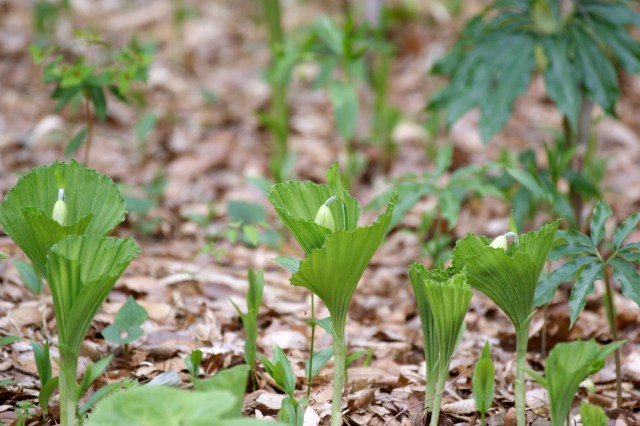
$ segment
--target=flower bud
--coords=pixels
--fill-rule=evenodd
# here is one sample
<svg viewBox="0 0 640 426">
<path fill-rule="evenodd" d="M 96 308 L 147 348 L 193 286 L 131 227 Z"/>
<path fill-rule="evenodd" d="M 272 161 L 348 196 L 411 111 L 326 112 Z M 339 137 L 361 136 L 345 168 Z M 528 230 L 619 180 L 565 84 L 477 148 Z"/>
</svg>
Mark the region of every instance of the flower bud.
<svg viewBox="0 0 640 426">
<path fill-rule="evenodd" d="M 489 247 L 498 249 L 499 248 L 500 248 L 506 251 L 508 247 L 508 241 L 506 236 L 504 235 L 500 235 L 493 240 L 489 246 Z"/>
<path fill-rule="evenodd" d="M 64 189 L 59 189 L 58 195 L 58 199 L 54 205 L 52 215 L 52 219 L 57 222 L 62 226 L 66 226 L 67 218 L 67 208 L 66 204 L 64 200 Z"/>
<path fill-rule="evenodd" d="M 320 206 L 314 220 L 315 223 L 328 229 L 332 232 L 336 231 L 335 230 L 335 223 L 330 209 L 325 203 Z"/>
</svg>

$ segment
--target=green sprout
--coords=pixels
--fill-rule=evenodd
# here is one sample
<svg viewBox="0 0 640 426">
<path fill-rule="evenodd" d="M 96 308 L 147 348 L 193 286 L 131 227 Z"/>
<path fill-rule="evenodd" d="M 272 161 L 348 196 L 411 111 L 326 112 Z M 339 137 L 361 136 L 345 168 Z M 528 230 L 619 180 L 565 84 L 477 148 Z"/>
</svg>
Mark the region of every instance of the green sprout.
<svg viewBox="0 0 640 426">
<path fill-rule="evenodd" d="M 244 358 L 251 371 L 251 379 L 254 386 L 256 385 L 255 368 L 257 347 L 256 349 L 258 333 L 258 314 L 262 301 L 264 282 L 264 272 L 260 270 L 257 274 L 251 269 L 249 269 L 248 276 L 249 286 L 246 297 L 247 308 L 247 312 L 243 313 L 237 304 L 230 300 L 233 306 L 237 312 L 242 322 L 245 332 Z"/>
<path fill-rule="evenodd" d="M 139 253 L 139 248 L 133 239 L 112 238 L 104 236 L 123 220 L 125 214 L 124 203 L 114 183 L 106 176 L 72 162 L 56 163 L 34 169 L 22 178 L 7 194 L 0 207 L 0 221 L 5 231 L 25 253 L 49 284 L 58 331 L 60 404 L 61 424 L 67 426 L 75 425 L 80 398 L 107 366 L 110 356 L 88 366 L 79 384 L 76 379 L 80 347 L 95 315 L 117 280 L 129 264 Z M 60 207 L 59 201 L 65 203 L 64 209 Z"/>
<path fill-rule="evenodd" d="M 449 366 L 451 358 L 460 340 L 464 327 L 464 319 L 473 293 L 467 282 L 464 272 L 450 268 L 445 270 L 440 264 L 433 270 L 427 270 L 422 265 L 415 263 L 409 267 L 410 277 L 418 305 L 423 334 L 426 365 L 427 365 L 427 380 L 425 396 L 425 410 L 431 413 L 431 426 L 437 426 L 444 388 L 449 375 Z"/>
<path fill-rule="evenodd" d="M 593 210 L 589 235 L 576 231 L 560 232 L 550 256 L 554 259 L 566 256 L 567 262 L 543 279 L 536 291 L 536 305 L 541 306 L 550 302 L 558 286 L 564 282 L 575 280 L 569 301 L 571 326 L 573 325 L 586 304 L 587 297 L 595 291 L 595 279 L 604 280 L 605 290 L 603 300 L 611 335 L 614 341 L 618 339 L 618 332 L 616 322 L 616 308 L 613 295 L 612 278 L 619 283 L 623 295 L 640 305 L 640 289 L 637 284 L 640 277 L 635 267 L 640 263 L 640 244 L 636 242 L 626 243 L 627 238 L 640 222 L 640 213 L 632 214 L 616 228 L 611 238 L 607 238 L 605 224 L 612 214 L 611 207 L 604 201 L 600 201 Z M 619 350 L 615 350 L 617 407 L 622 409 L 622 376 Z"/>
<path fill-rule="evenodd" d="M 287 395 L 282 402 L 281 408 L 278 414 L 278 420 L 293 426 L 302 426 L 304 418 L 304 407 L 308 402 L 307 398 L 300 401 L 295 398 L 296 378 L 289 360 L 283 350 L 278 345 L 274 349 L 273 362 L 261 354 L 261 360 L 266 371 L 271 377 L 279 388 L 283 390 Z"/>
<path fill-rule="evenodd" d="M 477 410 L 481 413 L 481 425 L 484 426 L 486 414 L 493 403 L 495 388 L 495 367 L 491 355 L 491 350 L 488 342 L 486 342 L 483 348 L 480 358 L 476 364 L 473 375 L 472 384 L 473 394 Z"/>
<path fill-rule="evenodd" d="M 357 223 L 360 215 L 360 205 L 341 186 L 337 162 L 329 169 L 328 176 L 329 185 L 320 185 L 309 182 L 286 182 L 274 185 L 269 193 L 269 198 L 281 219 L 289 229 L 306 253 L 306 259 L 298 264 L 294 262 L 291 283 L 308 289 L 322 300 L 327 307 L 331 315 L 334 356 L 334 384 L 331 425 L 341 425 L 341 403 L 346 371 L 346 352 L 345 329 L 348 306 L 355 289 L 371 258 L 383 240 L 389 226 L 393 209 L 397 202 L 397 195 L 393 195 L 385 213 L 379 216 L 373 224 L 365 227 L 358 227 Z M 320 208 L 329 208 L 335 229 L 334 231 L 314 221 Z M 328 202 L 334 195 L 339 202 Z"/>
<path fill-rule="evenodd" d="M 600 347 L 594 340 L 589 341 L 579 341 L 558 344 L 551 351 L 547 359 L 544 376 L 528 368 L 526 372 L 548 391 L 550 402 L 551 426 L 564 426 L 568 424 L 567 419 L 572 407 L 575 396 L 581 383 L 589 376 L 599 371 L 604 365 L 607 357 L 623 344 L 623 341 L 615 342 Z"/>
<path fill-rule="evenodd" d="M 42 410 L 43 418 L 46 418 L 48 414 L 48 404 L 51 396 L 58 386 L 59 379 L 57 376 L 52 378 L 52 370 L 49 347 L 49 343 L 42 344 L 35 342 L 30 342 L 33 350 L 40 383 L 40 390 L 38 396 L 39 404 Z"/>
<path fill-rule="evenodd" d="M 103 329 L 101 333 L 106 340 L 112 343 L 124 345 L 124 352 L 125 358 L 128 354 L 129 344 L 139 338 L 143 335 L 143 330 L 141 326 L 148 318 L 147 311 L 137 303 L 130 295 L 117 313 L 112 324 Z"/>
<path fill-rule="evenodd" d="M 553 242 L 559 222 L 555 222 L 544 226 L 538 231 L 527 233 L 519 236 L 511 232 L 497 238 L 493 242 L 487 238 L 470 234 L 456 244 L 452 256 L 454 266 L 465 267 L 470 285 L 490 297 L 510 319 L 516 331 L 516 378 L 515 387 L 517 422 L 519 426 L 526 425 L 525 380 L 524 374 L 530 324 L 535 310 L 534 298 L 540 275 Z M 507 237 L 516 239 L 508 246 Z"/>
<path fill-rule="evenodd" d="M 599 406 L 583 402 L 582 401 L 580 408 L 580 414 L 583 426 L 608 426 L 608 418 L 603 408 Z"/>
</svg>

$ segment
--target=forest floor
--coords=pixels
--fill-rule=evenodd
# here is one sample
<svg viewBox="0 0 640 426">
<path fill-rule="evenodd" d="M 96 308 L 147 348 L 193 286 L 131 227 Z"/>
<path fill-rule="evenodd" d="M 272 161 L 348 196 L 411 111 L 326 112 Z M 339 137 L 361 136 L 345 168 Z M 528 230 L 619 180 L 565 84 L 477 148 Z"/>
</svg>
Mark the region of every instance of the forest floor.
<svg viewBox="0 0 640 426">
<path fill-rule="evenodd" d="M 269 88 L 262 75 L 270 57 L 255 0 L 186 2 L 199 10 L 180 32 L 173 23 L 173 1 L 74 1 L 74 16 L 58 29 L 57 40 L 70 43 L 71 26 L 92 26 L 114 45 L 126 43 L 132 35 L 158 43 L 145 94 L 147 112 L 155 114 L 158 124 L 143 142 L 135 142 L 136 110 L 113 102 L 106 122 L 97 124 L 90 165 L 125 185 L 126 192 L 152 204 L 147 211 L 132 215 L 116 233 L 135 236 L 143 250 L 121 279 L 96 318 L 83 348 L 83 364 L 113 352 L 117 355 L 99 384 L 130 378 L 147 381 L 165 371 L 176 370 L 188 383 L 183 358 L 196 348 L 204 352 L 203 365 L 207 375 L 243 361 L 243 330 L 229 297 L 243 307 L 248 267 L 265 269 L 265 286 L 258 349 L 269 356 L 277 344 L 292 358 L 302 395 L 308 346 L 309 293 L 289 285 L 289 273 L 272 260 L 280 254 L 302 257 L 299 249 L 279 223 L 262 190 L 251 179 L 268 175 L 268 133 L 255 114 L 268 108 Z M 381 247 L 363 277 L 350 306 L 347 334 L 350 351 L 371 351 L 349 368 L 345 418 L 351 425 L 418 424 L 424 395 L 424 363 L 419 321 L 406 266 L 415 261 L 430 264 L 417 229 L 421 214 L 436 203 L 429 197 L 415 207 Z M 428 74 L 431 64 L 451 46 L 464 20 L 479 10 L 479 1 L 469 1 L 460 17 L 449 18 L 429 9 L 391 34 L 399 50 L 391 71 L 391 102 L 405 114 L 395 133 L 399 153 L 386 172 L 374 147 L 363 143 L 359 146 L 369 162 L 352 191 L 364 205 L 387 187 L 388 178 L 434 168 L 427 149 L 450 143 L 456 148 L 450 172 L 461 166 L 496 160 L 505 147 L 513 152 L 532 147 L 543 158 L 543 141 L 549 142 L 562 121 L 538 78 L 517 105 L 505 130 L 485 147 L 478 136 L 478 112 L 469 113 L 453 126 L 448 136 L 430 137 L 423 126 L 425 102 L 444 81 Z M 0 0 L 0 194 L 4 194 L 31 167 L 62 159 L 68 139 L 83 123 L 79 112 L 54 113 L 49 88 L 41 82 L 41 71 L 27 54 L 31 38 L 31 2 Z M 515 335 L 509 321 L 488 298 L 477 294 L 466 317 L 467 329 L 451 363 L 451 378 L 444 394 L 443 421 L 458 424 L 475 423 L 470 377 L 483 344 L 490 341 L 496 365 L 496 402 L 491 411 L 490 424 L 514 424 L 513 397 Z M 606 195 L 619 221 L 640 208 L 640 79 L 624 76 L 617 120 L 604 116 L 595 127 L 599 156 L 607 159 Z M 301 67 L 291 87 L 291 146 L 296 153 L 295 176 L 322 182 L 327 167 L 342 155 L 342 143 L 336 132 L 326 91 L 313 88 L 305 74 L 315 72 L 311 64 Z M 560 290 L 545 314 L 538 312 L 532 321 L 528 361 L 536 370 L 544 366 L 544 355 L 555 343 L 579 338 L 611 341 L 598 287 L 596 294 L 588 299 L 586 310 L 570 330 L 566 290 Z M 25 287 L 11 261 L 0 263 L 0 332 L 39 341 L 56 339 L 51 298 L 48 291 L 36 296 Z M 19 401 L 37 402 L 37 373 L 30 344 L 24 341 L 0 348 L 0 379 L 15 379 L 15 385 L 0 387 L 0 421 L 11 424 Z M 618 326 L 627 342 L 623 347 L 624 412 L 618 422 L 640 422 L 640 308 L 617 294 Z M 254 248 L 219 237 L 232 225 L 225 212 L 228 200 L 242 200 L 264 205 L 268 222 L 285 240 L 278 250 L 264 245 Z M 491 236 L 508 231 L 509 205 L 494 198 L 468 200 L 453 235 L 457 238 L 470 231 Z M 129 294 L 150 313 L 143 335 L 126 354 L 100 336 Z M 259 374 L 259 389 L 245 396 L 245 414 L 274 418 L 282 396 L 265 374 Z M 325 368 L 315 381 L 306 425 L 324 424 L 328 421 L 331 393 L 331 368 Z M 340 11 L 338 2 L 284 2 L 286 27 L 295 28 L 309 23 L 322 13 Z M 611 362 L 593 377 L 596 393 L 581 390 L 580 398 L 611 408 L 615 400 L 615 372 Z M 529 419 L 543 425 L 547 421 L 546 394 L 533 382 L 528 382 Z M 24 256 L 8 237 L 0 235 L 0 250 L 17 259 Z M 203 228 L 188 218 L 194 214 L 205 216 L 213 204 L 213 220 Z M 359 131 L 365 133 L 368 94 L 363 88 L 364 107 Z M 318 333 L 316 348 L 330 346 L 330 335 Z M 546 328 L 546 348 L 541 342 Z M 319 317 L 328 315 L 321 307 Z"/>
</svg>

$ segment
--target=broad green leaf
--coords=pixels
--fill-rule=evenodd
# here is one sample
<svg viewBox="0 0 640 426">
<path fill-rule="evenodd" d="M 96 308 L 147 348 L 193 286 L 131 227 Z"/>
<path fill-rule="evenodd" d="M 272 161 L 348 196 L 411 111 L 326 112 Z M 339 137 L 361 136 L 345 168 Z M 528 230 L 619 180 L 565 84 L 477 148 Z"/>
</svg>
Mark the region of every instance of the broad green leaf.
<svg viewBox="0 0 640 426">
<path fill-rule="evenodd" d="M 42 276 L 46 273 L 45 266 L 47 252 L 52 245 L 72 234 L 89 234 L 104 235 L 111 231 L 117 224 L 124 220 L 125 208 L 124 202 L 116 186 L 109 177 L 72 161 L 65 163 L 57 163 L 35 168 L 21 178 L 18 182 L 6 195 L 0 206 L 0 221 L 6 233 L 16 242 L 29 258 Z M 61 188 L 65 190 L 64 197 L 68 211 L 67 226 L 62 226 L 51 219 L 53 208 Z"/>
<path fill-rule="evenodd" d="M 614 258 L 609 261 L 609 263 L 613 268 L 613 276 L 615 280 L 617 280 L 621 287 L 623 294 L 640 306 L 640 275 L 634 265 L 620 258 Z"/>
<path fill-rule="evenodd" d="M 84 404 L 79 407 L 78 413 L 80 416 L 84 415 L 91 409 L 100 401 L 110 395 L 119 391 L 125 390 L 137 385 L 137 382 L 132 380 L 125 380 L 122 381 L 110 383 L 104 386 L 92 393 Z"/>
<path fill-rule="evenodd" d="M 354 83 L 345 83 L 337 81 L 332 81 L 329 86 L 329 95 L 333 108 L 334 118 L 338 132 L 343 139 L 348 141 L 354 137 L 357 127 L 359 103 Z"/>
<path fill-rule="evenodd" d="M 541 306 L 545 305 L 551 301 L 558 287 L 565 282 L 572 281 L 580 270 L 588 264 L 597 260 L 597 258 L 590 256 L 582 256 L 566 263 L 541 279 L 536 289 L 535 298 L 534 302 L 536 306 Z"/>
<path fill-rule="evenodd" d="M 568 119 L 573 129 L 577 129 L 579 109 L 581 100 L 579 88 L 575 76 L 575 70 L 570 60 L 570 48 L 567 38 L 559 35 L 543 38 L 543 44 L 546 54 L 549 59 L 549 67 L 544 71 L 545 84 L 548 95 L 558 107 L 558 108 Z"/>
<path fill-rule="evenodd" d="M 286 182 L 274 185 L 270 190 L 268 196 L 278 215 L 285 225 L 293 235 L 307 255 L 315 248 L 319 248 L 324 245 L 326 237 L 330 234 L 330 230 L 313 222 L 319 209 L 334 193 L 328 185 L 320 185 L 308 182 Z M 360 208 L 358 202 L 352 197 L 345 194 L 346 200 L 345 208 L 346 212 L 346 217 L 340 202 L 334 202 L 329 205 L 337 230 L 345 229 L 350 231 L 355 229 L 360 215 Z"/>
<path fill-rule="evenodd" d="M 220 371 L 210 379 L 199 381 L 197 387 L 198 391 L 224 391 L 228 392 L 235 398 L 235 402 L 228 412 L 222 415 L 221 418 L 236 418 L 242 416 L 243 397 L 245 393 L 247 385 L 250 369 L 248 365 L 238 365 Z"/>
<path fill-rule="evenodd" d="M 43 281 L 31 264 L 23 261 L 19 259 L 14 260 L 14 265 L 18 271 L 26 287 L 32 291 L 37 294 L 41 293 L 44 287 Z"/>
<path fill-rule="evenodd" d="M 329 235 L 321 248 L 312 250 L 306 259 L 301 262 L 299 271 L 292 276 L 291 283 L 295 285 L 305 287 L 319 296 L 326 305 L 332 319 L 334 334 L 340 337 L 344 337 L 345 321 L 349 303 L 358 283 L 368 264 L 384 238 L 389 226 L 393 210 L 397 201 L 397 196 L 393 195 L 385 213 L 379 216 L 373 224 L 353 230 L 340 230 Z"/>
<path fill-rule="evenodd" d="M 615 231 L 613 238 L 614 249 L 616 250 L 620 249 L 622 245 L 631 232 L 637 227 L 640 222 L 640 212 L 637 212 L 628 217 L 626 220 L 621 223 Z"/>
<path fill-rule="evenodd" d="M 594 283 L 601 272 L 604 266 L 602 262 L 598 260 L 594 260 L 583 269 L 575 283 L 572 289 L 570 299 L 569 301 L 571 325 L 573 325 L 577 319 L 580 313 L 585 307 L 587 296 L 595 290 Z"/>
<path fill-rule="evenodd" d="M 95 315 L 117 280 L 132 260 L 139 255 L 139 249 L 133 238 L 123 239 L 93 235 L 70 236 L 50 248 L 47 258 L 46 276 L 51 290 L 60 343 L 74 354 L 78 354 L 83 340 Z"/>
<path fill-rule="evenodd" d="M 594 246 L 598 246 L 605 236 L 606 232 L 605 225 L 607 220 L 612 214 L 611 208 L 607 202 L 600 200 L 595 206 L 590 224 L 590 233 L 592 242 Z"/>
<path fill-rule="evenodd" d="M 186 425 L 201 426 L 208 426 L 223 418 L 227 414 L 233 411 L 237 403 L 236 399 L 230 392 L 224 391 L 191 392 L 184 390 L 161 386 L 140 386 L 112 394 L 99 402 L 87 421 L 87 426 L 136 425 L 153 425 L 176 426 Z"/>
<path fill-rule="evenodd" d="M 468 283 L 491 298 L 511 320 L 517 329 L 527 323 L 534 308 L 534 297 L 539 277 L 554 239 L 555 232 L 559 224 L 557 221 L 542 227 L 539 231 L 527 233 L 519 237 L 519 244 L 514 244 L 506 251 L 500 248 L 489 248 L 489 239 L 471 234 L 456 243 L 452 256 L 454 267 L 466 268 Z"/>
<path fill-rule="evenodd" d="M 475 366 L 473 375 L 472 384 L 473 395 L 476 405 L 478 411 L 484 415 L 487 413 L 493 402 L 495 389 L 495 369 L 490 350 L 489 343 L 486 342 L 480 358 Z"/>
<path fill-rule="evenodd" d="M 603 408 L 597 405 L 582 402 L 580 406 L 580 414 L 583 426 L 607 426 L 609 420 Z"/>
<path fill-rule="evenodd" d="M 333 347 L 328 347 L 314 352 L 313 361 L 313 365 L 311 368 L 311 377 L 316 377 L 320 372 L 325 365 L 330 361 L 333 356 Z M 305 376 L 309 378 L 309 372 L 310 364 L 308 359 L 305 364 Z"/>
<path fill-rule="evenodd" d="M 308 320 L 307 323 L 311 326 L 318 326 L 325 331 L 328 335 L 333 335 L 333 331 L 331 317 L 327 317 L 322 319 Z"/>
<path fill-rule="evenodd" d="M 130 295 L 117 313 L 114 319 L 114 323 L 103 329 L 102 334 L 107 341 L 118 344 L 128 344 L 143 336 L 143 331 L 141 326 L 148 318 L 147 312 Z"/>
</svg>

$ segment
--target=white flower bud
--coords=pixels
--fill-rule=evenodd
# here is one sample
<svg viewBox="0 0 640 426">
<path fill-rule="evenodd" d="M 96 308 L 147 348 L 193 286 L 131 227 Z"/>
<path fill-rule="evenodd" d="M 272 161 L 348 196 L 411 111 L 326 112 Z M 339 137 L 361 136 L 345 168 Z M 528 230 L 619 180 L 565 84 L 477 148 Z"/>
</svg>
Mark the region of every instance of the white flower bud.
<svg viewBox="0 0 640 426">
<path fill-rule="evenodd" d="M 493 240 L 489 246 L 489 247 L 498 249 L 499 248 L 500 248 L 506 251 L 508 247 L 508 241 L 505 235 L 500 235 Z"/>
<path fill-rule="evenodd" d="M 64 200 L 64 189 L 59 189 L 58 195 L 58 199 L 54 205 L 52 215 L 52 219 L 57 222 L 62 226 L 66 226 L 67 218 L 68 213 L 66 204 Z"/>
<path fill-rule="evenodd" d="M 331 211 L 327 205 L 323 204 L 319 208 L 314 220 L 315 223 L 328 229 L 332 232 L 336 231 L 335 230 L 335 223 Z"/>
</svg>

